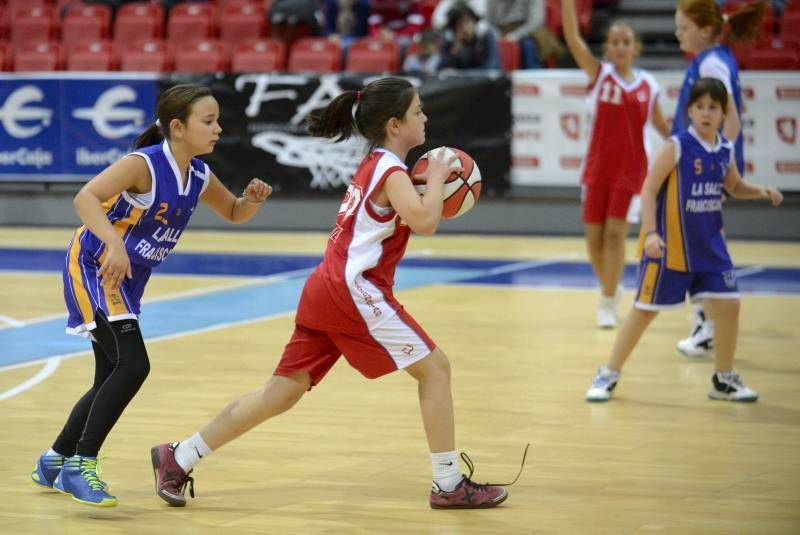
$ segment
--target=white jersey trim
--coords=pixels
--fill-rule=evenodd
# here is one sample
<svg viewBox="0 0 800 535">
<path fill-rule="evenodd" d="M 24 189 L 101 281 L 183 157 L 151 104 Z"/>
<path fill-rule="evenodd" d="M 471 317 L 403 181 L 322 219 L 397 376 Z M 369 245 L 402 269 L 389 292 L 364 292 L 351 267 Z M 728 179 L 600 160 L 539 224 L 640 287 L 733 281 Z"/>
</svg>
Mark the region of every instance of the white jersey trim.
<svg viewBox="0 0 800 535">
<path fill-rule="evenodd" d="M 136 193 L 125 191 L 122 192 L 123 198 L 129 203 L 137 208 L 145 210 L 149 209 L 152 205 L 155 199 L 156 195 L 157 182 L 154 169 L 151 160 L 147 154 L 140 152 L 133 152 L 128 155 L 134 155 L 142 157 L 147 164 L 151 177 L 151 188 L 149 192 L 143 193 Z"/>
<path fill-rule="evenodd" d="M 733 91 L 731 84 L 731 72 L 728 66 L 720 56 L 715 51 L 707 55 L 700 63 L 698 69 L 699 78 L 709 77 L 718 79 L 724 84 L 729 95 L 732 95 Z"/>
</svg>

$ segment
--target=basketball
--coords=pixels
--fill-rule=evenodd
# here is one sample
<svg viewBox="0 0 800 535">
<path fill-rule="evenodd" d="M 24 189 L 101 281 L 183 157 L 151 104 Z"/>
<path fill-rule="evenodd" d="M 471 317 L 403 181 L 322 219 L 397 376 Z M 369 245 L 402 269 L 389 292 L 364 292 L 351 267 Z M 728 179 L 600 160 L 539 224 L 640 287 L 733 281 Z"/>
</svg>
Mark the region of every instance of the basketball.
<svg viewBox="0 0 800 535">
<path fill-rule="evenodd" d="M 413 178 L 426 170 L 429 155 L 438 155 L 438 151 L 445 150 L 444 158 L 445 162 L 454 154 L 459 157 L 452 163 L 454 168 L 460 167 L 464 168 L 461 172 L 453 171 L 445 181 L 444 186 L 444 199 L 442 213 L 442 217 L 446 219 L 453 219 L 466 213 L 475 205 L 479 198 L 481 190 L 481 173 L 473 159 L 466 153 L 459 149 L 447 147 L 438 147 L 423 154 L 414 165 L 411 172 L 412 181 L 420 194 L 425 194 L 426 182 Z"/>
</svg>

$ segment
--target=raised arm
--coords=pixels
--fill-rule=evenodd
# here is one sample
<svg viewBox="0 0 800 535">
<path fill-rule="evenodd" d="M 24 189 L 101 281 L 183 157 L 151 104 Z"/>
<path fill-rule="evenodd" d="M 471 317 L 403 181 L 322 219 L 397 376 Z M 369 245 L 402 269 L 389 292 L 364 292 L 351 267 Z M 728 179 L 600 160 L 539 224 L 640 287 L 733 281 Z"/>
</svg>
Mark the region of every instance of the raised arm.
<svg viewBox="0 0 800 535">
<path fill-rule="evenodd" d="M 600 62 L 592 53 L 585 42 L 580 35 L 575 6 L 575 0 L 562 0 L 562 17 L 564 33 L 568 47 L 573 57 L 578 65 L 587 75 L 592 83 L 597 76 L 600 66 Z"/>
<path fill-rule="evenodd" d="M 272 187 L 256 178 L 251 180 L 240 197 L 234 196 L 212 172 L 208 185 L 200 198 L 218 215 L 224 220 L 233 223 L 243 223 L 252 218 L 258 211 L 263 203 L 272 193 Z"/>
</svg>

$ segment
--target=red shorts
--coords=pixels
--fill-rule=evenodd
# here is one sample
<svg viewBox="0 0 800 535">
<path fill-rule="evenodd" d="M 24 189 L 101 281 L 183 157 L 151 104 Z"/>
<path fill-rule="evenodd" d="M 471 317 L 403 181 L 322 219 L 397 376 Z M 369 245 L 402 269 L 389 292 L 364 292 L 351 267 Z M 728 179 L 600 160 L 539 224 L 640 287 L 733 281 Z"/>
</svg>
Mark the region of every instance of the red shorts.
<svg viewBox="0 0 800 535">
<path fill-rule="evenodd" d="M 274 374 L 281 376 L 289 376 L 304 370 L 310 374 L 312 386 L 318 384 L 343 354 L 347 361 L 365 377 L 372 379 L 411 365 L 431 353 L 436 346 L 421 327 L 402 309 L 398 314 L 383 323 L 369 332 L 357 333 L 346 333 L 316 330 L 297 324 L 291 338 L 286 347 Z"/>
<path fill-rule="evenodd" d="M 631 201 L 637 193 L 614 189 L 602 184 L 582 185 L 581 199 L 582 203 L 582 219 L 584 223 L 595 224 L 602 224 L 609 218 L 627 219 L 631 223 L 638 223 L 638 214 L 630 214 Z"/>
</svg>

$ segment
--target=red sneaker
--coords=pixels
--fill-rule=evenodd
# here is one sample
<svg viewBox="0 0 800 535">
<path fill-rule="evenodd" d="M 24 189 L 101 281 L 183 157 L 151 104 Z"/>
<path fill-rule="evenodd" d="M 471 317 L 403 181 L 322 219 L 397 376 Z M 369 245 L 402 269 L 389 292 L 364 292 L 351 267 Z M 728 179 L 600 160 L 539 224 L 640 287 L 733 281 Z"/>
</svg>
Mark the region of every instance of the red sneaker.
<svg viewBox="0 0 800 535">
<path fill-rule="evenodd" d="M 434 509 L 461 509 L 492 508 L 504 502 L 508 496 L 508 492 L 504 487 L 512 485 L 518 480 L 523 468 L 530 444 L 528 444 L 524 451 L 519 472 L 512 482 L 508 483 L 497 484 L 491 483 L 479 484 L 474 482 L 470 479 L 474 472 L 474 465 L 468 455 L 462 452 L 460 456 L 469 469 L 469 475 L 464 476 L 452 492 L 442 491 L 434 481 L 430 496 L 430 507 Z"/>
<path fill-rule="evenodd" d="M 430 497 L 430 507 L 436 509 L 466 509 L 495 507 L 507 499 L 508 493 L 506 489 L 501 487 L 487 484 L 476 484 L 465 476 L 452 492 L 442 491 L 434 482 Z"/>
<path fill-rule="evenodd" d="M 193 478 L 188 475 L 193 471 L 186 473 L 176 461 L 174 456 L 175 444 L 162 444 L 151 448 L 151 459 L 155 477 L 156 493 L 170 505 L 178 507 L 186 506 L 186 499 L 184 495 L 184 490 L 189 484 L 189 493 L 194 499 Z"/>
</svg>

